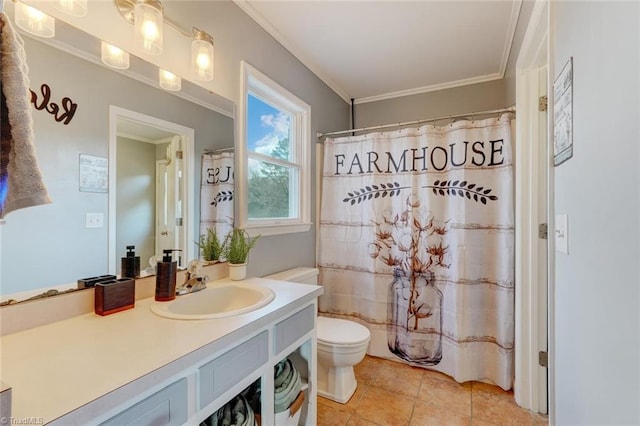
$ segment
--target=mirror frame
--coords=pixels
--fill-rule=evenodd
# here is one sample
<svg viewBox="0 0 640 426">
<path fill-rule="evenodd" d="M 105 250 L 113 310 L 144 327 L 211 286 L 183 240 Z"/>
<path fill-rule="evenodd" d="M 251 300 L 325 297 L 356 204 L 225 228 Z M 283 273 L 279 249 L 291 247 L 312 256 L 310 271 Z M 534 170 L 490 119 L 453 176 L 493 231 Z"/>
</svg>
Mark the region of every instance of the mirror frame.
<svg viewBox="0 0 640 426">
<path fill-rule="evenodd" d="M 194 256 L 194 245 L 189 242 L 194 241 L 195 217 L 194 199 L 195 163 L 195 131 L 191 128 L 109 104 L 109 159 L 108 163 L 109 183 L 108 216 L 108 268 L 109 274 L 116 274 L 117 257 L 116 236 L 116 200 L 117 196 L 116 177 L 117 133 L 117 120 L 122 119 L 137 122 L 142 124 L 159 128 L 168 132 L 183 135 L 185 143 L 183 157 L 186 178 L 184 191 L 185 197 L 183 217 L 186 218 L 186 231 L 183 236 L 182 244 L 184 248 L 183 258 L 186 265 Z M 141 269 L 147 266 L 148 259 L 141 259 Z"/>
</svg>

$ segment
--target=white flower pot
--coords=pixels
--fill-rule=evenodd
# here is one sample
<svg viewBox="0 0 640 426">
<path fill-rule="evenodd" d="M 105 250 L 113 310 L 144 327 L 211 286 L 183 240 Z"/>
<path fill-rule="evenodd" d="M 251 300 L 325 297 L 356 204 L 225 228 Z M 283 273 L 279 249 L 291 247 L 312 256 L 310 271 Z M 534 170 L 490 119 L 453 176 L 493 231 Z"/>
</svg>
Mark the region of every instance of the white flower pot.
<svg viewBox="0 0 640 426">
<path fill-rule="evenodd" d="M 229 273 L 229 275 L 230 279 L 235 280 L 242 280 L 246 278 L 246 269 L 247 263 L 240 264 L 236 264 L 228 263 Z"/>
</svg>

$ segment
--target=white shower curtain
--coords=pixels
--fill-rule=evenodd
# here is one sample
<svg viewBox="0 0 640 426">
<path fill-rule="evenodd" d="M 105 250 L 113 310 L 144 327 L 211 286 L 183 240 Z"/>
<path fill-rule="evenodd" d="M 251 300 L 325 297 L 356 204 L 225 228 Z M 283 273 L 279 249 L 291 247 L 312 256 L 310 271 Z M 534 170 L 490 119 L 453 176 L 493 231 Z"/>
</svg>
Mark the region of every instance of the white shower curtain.
<svg viewBox="0 0 640 426">
<path fill-rule="evenodd" d="M 205 153 L 202 157 L 201 192 L 200 205 L 201 205 L 200 234 L 207 236 L 207 229 L 215 229 L 219 239 L 223 240 L 233 227 L 234 223 L 234 155 L 231 151 L 217 154 Z"/>
<path fill-rule="evenodd" d="M 506 389 L 512 388 L 514 335 L 514 216 L 510 113 L 500 117 L 477 121 L 459 121 L 439 128 L 431 125 L 388 132 L 325 140 L 318 259 L 324 291 L 318 310 L 326 315 L 351 319 L 368 326 L 373 336 L 367 353 L 443 372 L 462 382 L 470 380 L 488 380 Z"/>
</svg>

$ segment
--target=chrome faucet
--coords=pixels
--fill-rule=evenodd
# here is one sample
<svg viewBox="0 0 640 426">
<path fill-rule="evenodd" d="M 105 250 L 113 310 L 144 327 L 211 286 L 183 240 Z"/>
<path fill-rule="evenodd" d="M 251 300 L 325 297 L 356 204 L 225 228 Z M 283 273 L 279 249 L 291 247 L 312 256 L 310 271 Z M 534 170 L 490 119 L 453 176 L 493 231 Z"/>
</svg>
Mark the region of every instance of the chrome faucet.
<svg viewBox="0 0 640 426">
<path fill-rule="evenodd" d="M 200 261 L 196 260 L 192 260 L 189 264 L 187 268 L 186 274 L 186 278 L 184 283 L 176 288 L 176 295 L 182 295 L 195 292 L 202 290 L 206 288 L 206 283 L 208 280 L 208 276 L 198 276 L 198 273 L 201 267 Z"/>
</svg>

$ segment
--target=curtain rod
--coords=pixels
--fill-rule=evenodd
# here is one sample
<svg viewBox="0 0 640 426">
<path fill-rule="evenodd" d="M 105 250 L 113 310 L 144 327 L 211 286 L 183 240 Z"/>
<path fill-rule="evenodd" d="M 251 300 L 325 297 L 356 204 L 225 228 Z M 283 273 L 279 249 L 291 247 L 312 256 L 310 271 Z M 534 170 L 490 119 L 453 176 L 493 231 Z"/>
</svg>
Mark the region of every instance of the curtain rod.
<svg viewBox="0 0 640 426">
<path fill-rule="evenodd" d="M 317 132 L 317 138 L 322 138 L 328 136 L 359 132 L 372 130 L 383 129 L 387 128 L 408 126 L 422 123 L 438 121 L 446 119 L 451 119 L 463 117 L 492 114 L 507 112 L 515 113 L 515 106 L 510 106 L 512 107 L 478 112 L 450 115 L 439 117 L 398 123 L 359 128 L 325 133 Z"/>
<path fill-rule="evenodd" d="M 236 148 L 232 147 L 229 147 L 231 148 L 227 148 L 215 149 L 216 150 L 210 149 L 204 149 L 203 152 L 205 154 L 211 154 L 228 151 L 232 151 Z"/>
</svg>

